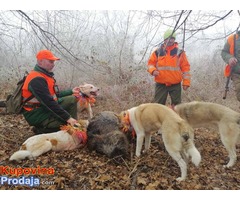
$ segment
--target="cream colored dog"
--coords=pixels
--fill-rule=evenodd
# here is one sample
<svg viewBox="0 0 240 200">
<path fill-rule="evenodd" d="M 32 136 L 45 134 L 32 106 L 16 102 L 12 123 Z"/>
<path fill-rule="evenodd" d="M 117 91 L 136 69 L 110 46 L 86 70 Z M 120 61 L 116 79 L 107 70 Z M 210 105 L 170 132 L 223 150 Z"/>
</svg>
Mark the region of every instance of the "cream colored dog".
<svg viewBox="0 0 240 200">
<path fill-rule="evenodd" d="M 85 145 L 87 139 L 86 130 L 88 124 L 88 120 L 79 120 L 79 122 L 76 126 L 72 127 L 69 125 L 67 125 L 62 128 L 66 130 L 61 130 L 57 132 L 52 133 L 42 134 L 36 135 L 29 138 L 23 143 L 19 151 L 15 152 L 10 158 L 10 161 L 14 160 L 18 161 L 22 160 L 26 158 L 31 159 L 33 159 L 51 150 L 55 151 L 72 150 L 80 147 Z"/>
<path fill-rule="evenodd" d="M 79 86 L 80 90 L 80 93 L 78 97 L 80 107 L 78 108 L 79 112 L 82 112 L 83 110 L 87 110 L 89 117 L 90 120 L 93 117 L 92 104 L 94 104 L 95 100 L 95 97 L 97 97 L 99 90 L 100 89 L 91 84 L 84 83 L 84 84 Z"/>
<path fill-rule="evenodd" d="M 227 151 L 230 159 L 226 167 L 232 167 L 235 163 L 237 159 L 236 150 L 236 145 L 238 141 L 239 143 L 240 137 L 240 114 L 237 112 L 225 106 L 219 104 L 206 102 L 199 102 L 195 101 L 193 102 L 180 104 L 175 106 L 174 110 L 193 127 L 207 127 L 210 125 L 214 125 L 218 127 L 221 139 L 221 140 Z"/>
<path fill-rule="evenodd" d="M 199 152 L 196 148 L 193 141 L 193 129 L 171 109 L 166 106 L 154 103 L 146 103 L 132 108 L 126 111 L 121 112 L 119 117 L 121 122 L 123 126 L 127 129 L 132 126 L 136 133 L 137 138 L 136 151 L 136 156 L 139 157 L 140 156 L 144 138 L 145 140 L 145 151 L 149 150 L 151 141 L 151 134 L 157 132 L 161 128 L 162 135 L 164 144 L 167 150 L 170 155 L 178 164 L 180 168 L 181 172 L 181 177 L 177 178 L 178 182 L 186 179 L 187 173 L 187 160 L 190 155 L 193 163 L 198 166 L 201 160 L 201 156 Z"/>
</svg>

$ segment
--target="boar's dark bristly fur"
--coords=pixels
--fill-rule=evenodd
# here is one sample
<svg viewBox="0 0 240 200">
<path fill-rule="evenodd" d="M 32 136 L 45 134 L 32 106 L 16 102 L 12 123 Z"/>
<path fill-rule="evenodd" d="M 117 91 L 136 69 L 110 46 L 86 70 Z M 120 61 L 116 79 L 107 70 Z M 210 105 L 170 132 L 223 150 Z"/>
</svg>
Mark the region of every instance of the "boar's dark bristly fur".
<svg viewBox="0 0 240 200">
<path fill-rule="evenodd" d="M 99 153 L 103 154 L 111 158 L 118 156 L 127 157 L 129 153 L 129 142 L 127 137 L 119 128 L 119 120 L 117 116 L 114 112 L 108 111 L 104 111 L 100 113 L 99 113 L 92 118 L 89 123 L 87 130 L 88 139 L 88 143 L 87 145 L 90 150 L 94 150 Z"/>
</svg>

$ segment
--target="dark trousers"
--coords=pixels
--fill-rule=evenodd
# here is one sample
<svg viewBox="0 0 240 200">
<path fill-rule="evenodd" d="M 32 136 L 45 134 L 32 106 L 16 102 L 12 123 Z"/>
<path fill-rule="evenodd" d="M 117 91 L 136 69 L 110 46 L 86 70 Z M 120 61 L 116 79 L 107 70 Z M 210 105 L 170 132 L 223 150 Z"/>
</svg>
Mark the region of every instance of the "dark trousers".
<svg viewBox="0 0 240 200">
<path fill-rule="evenodd" d="M 240 74 L 233 73 L 231 79 L 232 77 L 233 84 L 235 88 L 235 93 L 238 101 L 240 101 Z"/>
<path fill-rule="evenodd" d="M 66 121 L 65 123 L 54 116 L 50 116 L 50 117 L 39 124 L 38 127 L 35 127 L 39 130 L 40 134 L 41 132 L 43 133 L 54 132 L 60 130 L 60 126 L 66 124 Z M 71 95 L 70 96 L 62 97 L 62 101 L 59 103 L 65 111 L 66 110 L 73 118 L 77 119 L 77 101 L 75 96 Z"/>
<path fill-rule="evenodd" d="M 154 102 L 157 103 L 161 104 L 166 105 L 166 101 L 169 93 L 171 100 L 171 105 L 176 105 L 181 103 L 181 83 L 172 85 L 171 86 L 167 86 L 164 84 L 156 83 L 155 86 L 155 91 Z"/>
</svg>

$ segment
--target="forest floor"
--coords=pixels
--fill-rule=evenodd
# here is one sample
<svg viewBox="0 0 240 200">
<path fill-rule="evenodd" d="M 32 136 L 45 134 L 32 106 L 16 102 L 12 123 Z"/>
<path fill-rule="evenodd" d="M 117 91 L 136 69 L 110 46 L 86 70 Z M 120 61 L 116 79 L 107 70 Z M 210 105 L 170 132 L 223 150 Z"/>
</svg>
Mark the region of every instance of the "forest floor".
<svg viewBox="0 0 240 200">
<path fill-rule="evenodd" d="M 175 180 L 180 176 L 180 170 L 177 164 L 169 155 L 166 151 L 160 134 L 153 135 L 150 152 L 137 160 L 132 156 L 128 159 L 124 159 L 120 157 L 111 159 L 103 155 L 90 151 L 86 148 L 78 149 L 72 151 L 56 152 L 49 152 L 36 158 L 36 160 L 25 160 L 19 163 L 13 162 L 9 162 L 9 158 L 20 146 L 26 139 L 33 135 L 31 128 L 26 122 L 22 115 L 10 115 L 0 114 L 0 176 L 7 176 L 15 179 L 17 170 L 21 174 L 21 170 L 25 169 L 25 176 L 29 169 L 34 169 L 41 170 L 45 168 L 50 172 L 46 174 L 40 172 L 33 176 L 40 179 L 40 185 L 34 186 L 6 184 L 0 185 L 1 190 L 24 190 L 28 189 L 41 190 L 124 190 L 221 190 L 240 190 L 240 161 L 237 161 L 235 165 L 230 170 L 223 167 L 228 161 L 228 156 L 226 151 L 222 144 L 217 130 L 211 129 L 195 129 L 195 143 L 202 156 L 202 160 L 199 167 L 195 167 L 192 163 L 189 163 L 188 170 L 188 176 L 186 180 L 180 183 Z M 98 106 L 102 103 L 98 103 L 93 109 L 95 113 L 109 109 L 103 106 Z M 134 154 L 135 144 L 132 144 L 130 151 Z M 238 156 L 240 152 L 239 145 L 237 151 Z M 11 170 L 15 172 L 15 174 L 11 174 Z"/>
</svg>

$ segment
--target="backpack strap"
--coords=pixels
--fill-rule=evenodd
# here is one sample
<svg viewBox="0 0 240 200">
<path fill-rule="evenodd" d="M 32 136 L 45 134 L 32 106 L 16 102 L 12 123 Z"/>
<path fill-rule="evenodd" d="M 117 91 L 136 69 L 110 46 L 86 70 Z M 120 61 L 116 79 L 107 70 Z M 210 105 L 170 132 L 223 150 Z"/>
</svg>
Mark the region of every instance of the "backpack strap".
<svg viewBox="0 0 240 200">
<path fill-rule="evenodd" d="M 24 76 L 17 84 L 18 85 L 23 83 L 23 85 L 26 79 L 28 74 L 29 74 L 26 70 Z M 31 95 L 31 96 L 24 100 L 23 99 L 23 104 L 24 104 L 33 98 L 34 98 L 34 95 Z"/>
<path fill-rule="evenodd" d="M 229 36 L 228 40 L 228 44 L 230 45 L 229 53 L 232 55 L 236 56 L 236 40 L 237 40 L 239 36 L 236 32 L 236 34 L 234 34 L 230 36 Z"/>
</svg>

